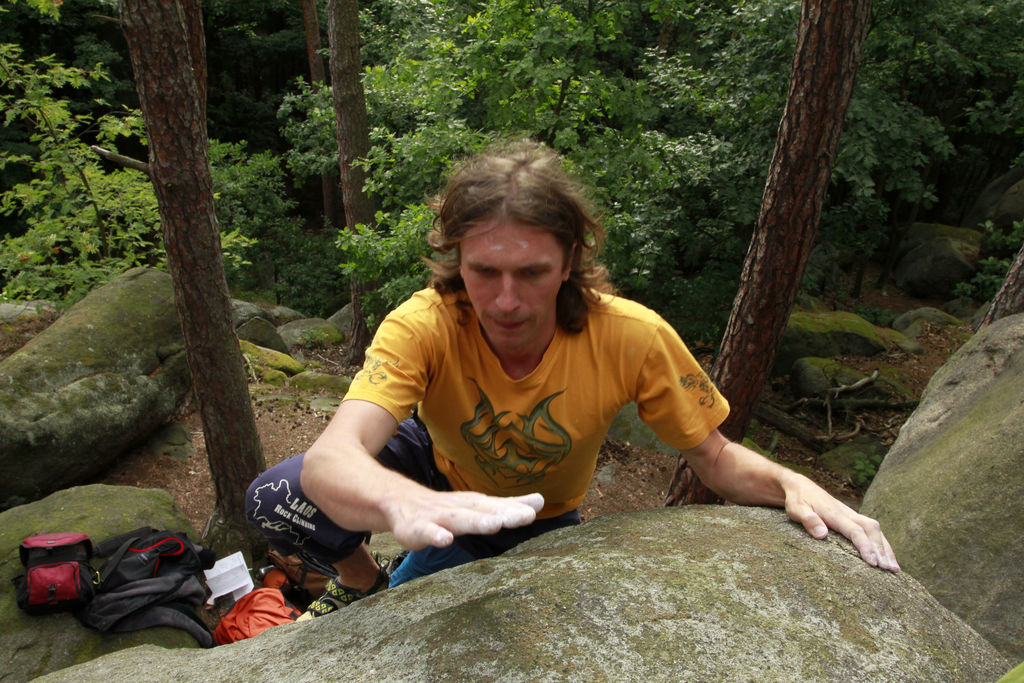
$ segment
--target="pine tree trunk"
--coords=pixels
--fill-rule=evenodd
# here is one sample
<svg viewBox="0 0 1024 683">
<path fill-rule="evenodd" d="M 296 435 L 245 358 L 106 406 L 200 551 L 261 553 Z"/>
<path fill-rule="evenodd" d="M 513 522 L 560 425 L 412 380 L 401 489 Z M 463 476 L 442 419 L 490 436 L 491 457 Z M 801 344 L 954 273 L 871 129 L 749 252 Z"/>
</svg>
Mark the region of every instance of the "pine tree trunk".
<svg viewBox="0 0 1024 683">
<path fill-rule="evenodd" d="M 203 422 L 204 436 L 216 497 L 217 539 L 203 538 L 208 545 L 252 551 L 262 541 L 244 517 L 246 487 L 265 466 L 249 396 L 246 375 L 234 330 L 222 259 L 208 159 L 206 124 L 195 76 L 205 71 L 196 67 L 195 60 L 206 58 L 193 53 L 198 43 L 189 41 L 187 26 L 201 26 L 201 17 L 187 17 L 181 1 L 123 0 L 121 15 L 149 140 L 149 162 L 160 213 L 166 251 L 194 389 Z"/>
<path fill-rule="evenodd" d="M 814 243 L 821 210 L 859 62 L 870 15 L 871 0 L 803 0 L 802 9 L 788 95 L 754 233 L 743 268 L 740 285 L 711 377 L 730 403 L 732 411 L 720 429 L 729 439 L 742 440 L 766 381 L 793 304 L 806 261 Z M 667 502 L 716 502 L 720 499 L 694 476 L 686 473 L 688 464 L 681 457 Z"/>
<path fill-rule="evenodd" d="M 990 307 L 979 327 L 987 325 L 1003 317 L 1024 312 L 1024 243 L 1020 249 Z"/>
<path fill-rule="evenodd" d="M 359 49 L 359 13 L 357 0 L 328 0 L 328 28 L 330 48 L 330 68 L 336 119 L 340 177 L 346 229 L 353 230 L 357 224 L 374 225 L 375 209 L 372 199 L 364 192 L 365 172 L 354 163 L 369 153 L 369 133 L 364 92 L 362 82 L 362 67 Z M 371 339 L 362 310 L 362 296 L 364 284 L 353 280 L 350 289 L 353 306 L 353 324 L 349 358 L 350 362 L 361 362 L 365 348 Z"/>
<path fill-rule="evenodd" d="M 321 47 L 320 28 L 315 0 L 302 0 L 303 16 L 307 48 L 307 56 L 309 67 L 311 85 L 315 90 L 319 88 L 319 84 L 326 83 L 326 74 L 323 59 L 320 53 Z M 338 198 L 338 187 L 332 176 L 324 173 L 321 177 L 321 188 L 323 212 L 326 226 L 333 228 L 340 227 L 340 210 Z"/>
</svg>

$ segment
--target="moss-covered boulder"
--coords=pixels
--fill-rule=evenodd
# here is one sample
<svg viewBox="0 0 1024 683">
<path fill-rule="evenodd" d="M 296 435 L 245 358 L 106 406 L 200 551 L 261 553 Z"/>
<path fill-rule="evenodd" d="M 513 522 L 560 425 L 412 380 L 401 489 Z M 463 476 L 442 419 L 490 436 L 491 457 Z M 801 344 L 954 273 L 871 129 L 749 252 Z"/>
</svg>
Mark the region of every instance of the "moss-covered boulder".
<svg viewBox="0 0 1024 683">
<path fill-rule="evenodd" d="M 258 305 L 253 303 L 236 299 L 232 299 L 231 306 L 233 325 L 236 329 L 255 319 L 261 319 L 273 325 L 276 324 L 273 314 L 265 310 Z"/>
<path fill-rule="evenodd" d="M 291 377 L 288 382 L 289 386 L 308 392 L 326 393 L 341 397 L 347 393 L 352 381 L 349 377 L 310 370 L 306 370 Z"/>
<path fill-rule="evenodd" d="M 297 346 L 308 347 L 319 345 L 337 345 L 342 343 L 344 338 L 342 331 L 333 324 L 324 319 L 318 318 L 309 318 L 290 322 L 280 326 L 277 331 L 289 348 Z"/>
<path fill-rule="evenodd" d="M 923 393 L 920 404 L 900 432 L 863 500 L 862 512 L 880 519 L 903 567 L 921 581 L 945 606 L 956 612 L 1013 661 L 1024 659 L 1024 465 L 1024 314 L 1004 318 L 978 332 L 937 371 Z"/>
<path fill-rule="evenodd" d="M 244 340 L 239 340 L 240 348 L 245 358 L 251 363 L 255 365 L 257 369 L 268 368 L 282 372 L 289 376 L 297 374 L 304 370 L 303 364 L 288 354 L 260 346 Z"/>
<path fill-rule="evenodd" d="M 254 317 L 236 328 L 238 338 L 259 346 L 287 354 L 289 349 L 273 324 L 264 318 Z"/>
<path fill-rule="evenodd" d="M 896 317 L 892 324 L 893 328 L 909 337 L 915 337 L 922 333 L 924 322 L 941 325 L 963 325 L 962 321 L 949 313 L 932 307 L 921 307 L 904 313 Z"/>
<path fill-rule="evenodd" d="M 984 235 L 976 230 L 947 225 L 918 223 L 912 226 L 898 248 L 899 259 L 894 270 L 894 279 L 900 288 L 914 295 L 931 298 L 950 298 L 955 285 L 972 277 Z"/>
<path fill-rule="evenodd" d="M 795 396 L 802 398 L 824 398 L 833 389 L 862 385 L 857 389 L 843 394 L 843 398 L 872 398 L 902 401 L 912 400 L 913 396 L 895 368 L 880 366 L 870 374 L 866 374 L 832 359 L 813 357 L 806 357 L 796 360 L 790 371 L 790 387 Z"/>
<path fill-rule="evenodd" d="M 845 540 L 815 541 L 777 510 L 732 506 L 670 508 L 607 516 L 579 527 L 558 530 L 528 542 L 498 558 L 479 561 L 409 582 L 319 619 L 273 628 L 250 640 L 199 652 L 163 651 L 149 646 L 114 654 L 54 675 L 50 680 L 101 681 L 132 679 L 142 670 L 153 680 L 323 680 L 378 681 L 382 676 L 409 681 L 535 681 L 540 680 L 689 681 L 988 681 L 1003 675 L 1011 666 L 987 642 L 941 605 L 907 574 L 893 575 L 865 565 Z"/>
<path fill-rule="evenodd" d="M 161 647 L 197 648 L 196 640 L 186 632 L 171 628 L 154 628 L 128 633 L 101 633 L 85 627 L 69 613 L 32 617 L 17 608 L 11 579 L 22 572 L 18 548 L 24 538 L 33 534 L 69 531 L 85 533 L 96 543 L 143 526 L 187 532 L 193 539 L 197 538 L 186 517 L 166 491 L 115 486 L 91 485 L 62 490 L 32 503 L 15 507 L 0 513 L 0 582 L 5 588 L 0 597 L 0 681 L 24 681 L 116 651 L 148 643 Z"/>
<path fill-rule="evenodd" d="M 845 354 L 872 356 L 885 352 L 896 331 L 879 328 L 855 313 L 838 311 L 814 313 L 795 310 L 791 315 L 783 335 L 773 368 L 774 375 L 787 375 L 796 360 L 803 357 L 833 357 Z"/>
<path fill-rule="evenodd" d="M 0 509 L 37 499 L 53 491 L 88 480 L 147 437 L 171 415 L 190 390 L 190 379 L 169 274 L 141 268 L 132 270 L 86 296 L 56 322 L 0 363 Z"/>
</svg>

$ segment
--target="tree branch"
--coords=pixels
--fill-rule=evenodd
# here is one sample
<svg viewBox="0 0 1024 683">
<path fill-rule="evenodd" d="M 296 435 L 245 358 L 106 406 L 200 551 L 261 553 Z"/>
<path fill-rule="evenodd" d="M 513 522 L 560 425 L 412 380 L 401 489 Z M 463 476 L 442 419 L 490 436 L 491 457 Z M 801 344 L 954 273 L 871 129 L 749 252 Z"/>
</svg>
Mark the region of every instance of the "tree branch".
<svg viewBox="0 0 1024 683">
<path fill-rule="evenodd" d="M 133 158 L 124 156 L 110 151 L 96 145 L 91 145 L 90 149 L 103 158 L 107 160 L 125 167 L 141 171 L 148 176 L 151 176 L 149 164 Z"/>
</svg>

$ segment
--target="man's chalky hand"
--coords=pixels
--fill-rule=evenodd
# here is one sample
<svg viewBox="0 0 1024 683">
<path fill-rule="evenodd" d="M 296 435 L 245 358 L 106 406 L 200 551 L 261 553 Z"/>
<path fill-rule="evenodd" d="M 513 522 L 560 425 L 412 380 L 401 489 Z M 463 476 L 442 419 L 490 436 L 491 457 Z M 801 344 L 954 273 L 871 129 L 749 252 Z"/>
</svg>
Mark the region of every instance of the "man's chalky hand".
<svg viewBox="0 0 1024 683">
<path fill-rule="evenodd" d="M 427 546 L 446 547 L 452 543 L 455 535 L 472 534 L 493 534 L 504 528 L 513 528 L 527 525 L 533 522 L 544 504 L 543 496 L 536 493 L 523 496 L 502 498 L 471 492 L 443 492 L 425 491 L 411 499 L 396 501 L 387 512 L 396 541 L 406 548 L 418 550 Z"/>
</svg>

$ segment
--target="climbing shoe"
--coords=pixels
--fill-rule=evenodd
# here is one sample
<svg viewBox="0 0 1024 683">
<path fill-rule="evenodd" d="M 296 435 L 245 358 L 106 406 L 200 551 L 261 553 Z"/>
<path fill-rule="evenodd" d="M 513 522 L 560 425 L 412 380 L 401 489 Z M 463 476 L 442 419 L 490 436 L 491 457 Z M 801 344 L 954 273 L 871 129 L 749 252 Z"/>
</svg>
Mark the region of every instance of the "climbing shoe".
<svg viewBox="0 0 1024 683">
<path fill-rule="evenodd" d="M 322 616 L 382 590 L 388 587 L 391 566 L 393 562 L 386 558 L 374 553 L 373 557 L 380 567 L 377 579 L 372 587 L 366 591 L 361 591 L 351 587 L 341 584 L 337 576 L 329 580 L 323 593 L 320 597 L 309 604 L 306 612 L 303 616 L 303 620 Z"/>
</svg>

